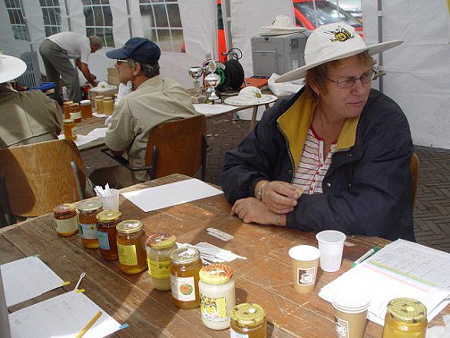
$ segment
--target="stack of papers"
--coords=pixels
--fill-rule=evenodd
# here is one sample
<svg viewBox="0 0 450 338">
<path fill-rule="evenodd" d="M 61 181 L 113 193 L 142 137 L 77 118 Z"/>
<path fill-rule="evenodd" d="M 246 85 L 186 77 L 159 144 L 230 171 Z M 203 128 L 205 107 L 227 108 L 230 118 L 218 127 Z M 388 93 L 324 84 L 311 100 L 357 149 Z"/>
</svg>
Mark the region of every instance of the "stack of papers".
<svg viewBox="0 0 450 338">
<path fill-rule="evenodd" d="M 443 309 L 450 303 L 450 254 L 414 243 L 403 240 L 398 240 L 391 243 L 366 260 L 324 287 L 318 295 L 331 303 L 339 293 L 348 291 L 364 293 L 372 299 L 368 312 L 368 319 L 380 325 L 384 325 L 384 318 L 388 302 L 393 298 L 406 297 L 416 299 L 423 303 L 427 308 L 429 322 Z"/>
<path fill-rule="evenodd" d="M 83 135 L 77 134 L 77 139 L 73 142 L 75 143 L 77 147 L 81 146 L 95 140 L 100 139 L 105 137 L 106 133 L 106 132 L 108 128 L 96 128 L 90 132 L 86 135 Z M 65 138 L 64 134 L 60 134 L 59 136 L 58 134 L 58 139 L 65 139 Z"/>
</svg>

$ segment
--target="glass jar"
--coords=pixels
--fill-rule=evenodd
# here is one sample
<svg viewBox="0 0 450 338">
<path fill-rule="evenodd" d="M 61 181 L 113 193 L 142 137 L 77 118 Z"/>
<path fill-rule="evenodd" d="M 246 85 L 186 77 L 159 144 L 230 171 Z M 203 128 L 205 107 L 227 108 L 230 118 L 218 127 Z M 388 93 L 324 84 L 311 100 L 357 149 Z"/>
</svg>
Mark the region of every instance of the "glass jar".
<svg viewBox="0 0 450 338">
<path fill-rule="evenodd" d="M 77 207 L 79 211 L 79 216 L 80 234 L 83 246 L 87 248 L 99 248 L 99 243 L 97 237 L 97 226 L 96 228 L 97 221 L 96 216 L 102 209 L 102 203 L 98 200 L 85 200 L 87 201 L 82 201 L 77 204 Z"/>
<path fill-rule="evenodd" d="M 104 97 L 103 102 L 103 113 L 107 115 L 111 115 L 113 113 L 114 103 L 112 97 Z"/>
<path fill-rule="evenodd" d="M 126 220 L 121 222 L 116 226 L 117 232 L 117 243 L 120 269 L 125 273 L 130 274 L 135 274 L 144 271 L 147 267 L 145 244 L 145 233 L 143 229 L 143 223 L 138 220 Z"/>
<path fill-rule="evenodd" d="M 199 251 L 195 248 L 191 247 L 181 247 L 173 251 L 170 256 L 172 262 L 170 270 L 172 298 L 176 306 L 183 309 L 197 308 L 200 304 L 200 301 L 198 285 L 199 279 L 199 272 L 202 266 L 202 264 Z"/>
<path fill-rule="evenodd" d="M 83 119 L 91 118 L 92 116 L 92 112 L 91 101 L 89 100 L 81 100 L 80 103 L 81 115 Z"/>
<path fill-rule="evenodd" d="M 229 328 L 231 312 L 235 304 L 235 282 L 233 278 L 233 271 L 228 265 L 222 264 L 210 264 L 210 265 L 202 267 L 199 273 L 199 287 L 201 314 L 202 321 L 206 327 L 216 330 L 221 330 Z"/>
<path fill-rule="evenodd" d="M 104 210 L 97 214 L 97 238 L 99 242 L 100 253 L 105 260 L 118 260 L 117 237 L 117 232 L 116 227 L 120 220 L 121 215 L 122 215 L 120 211 L 110 210 Z"/>
<path fill-rule="evenodd" d="M 230 337 L 235 338 L 267 338 L 267 322 L 265 316 L 265 311 L 260 305 L 252 303 L 243 303 L 234 307 L 231 314 L 231 320 Z"/>
<path fill-rule="evenodd" d="M 149 273 L 151 277 L 154 289 L 166 291 L 171 289 L 170 276 L 170 266 L 171 262 L 170 255 L 175 248 L 175 244 L 176 238 L 167 234 L 156 233 L 149 236 L 146 243 L 147 259 Z"/>
<path fill-rule="evenodd" d="M 76 134 L 73 133 L 73 129 L 75 126 L 75 122 L 71 119 L 64 119 L 63 122 L 63 126 L 65 139 L 70 140 L 76 140 Z"/>
<path fill-rule="evenodd" d="M 95 109 L 97 113 L 103 114 L 103 96 L 100 95 L 95 97 Z"/>
<path fill-rule="evenodd" d="M 61 204 L 54 208 L 54 217 L 56 225 L 56 231 L 60 236 L 65 237 L 71 236 L 78 231 L 78 212 L 75 207 L 71 204 Z"/>
<path fill-rule="evenodd" d="M 70 117 L 70 113 L 72 112 L 72 108 L 71 106 L 73 103 L 73 101 L 65 101 L 63 104 L 64 119 L 69 119 Z"/>
<path fill-rule="evenodd" d="M 392 300 L 388 303 L 385 318 L 383 333 L 383 338 L 425 338 L 427 326 L 427 309 L 422 303 L 414 299 L 408 298 L 397 298 Z"/>
</svg>

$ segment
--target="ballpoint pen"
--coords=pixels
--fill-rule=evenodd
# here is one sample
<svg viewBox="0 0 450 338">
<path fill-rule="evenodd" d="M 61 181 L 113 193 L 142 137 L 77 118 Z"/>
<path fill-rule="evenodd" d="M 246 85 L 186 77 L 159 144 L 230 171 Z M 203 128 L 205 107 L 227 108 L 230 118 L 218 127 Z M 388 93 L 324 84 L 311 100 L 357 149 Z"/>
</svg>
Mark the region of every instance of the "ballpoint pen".
<svg viewBox="0 0 450 338">
<path fill-rule="evenodd" d="M 376 246 L 372 248 L 356 260 L 352 263 L 352 267 L 354 267 L 359 264 L 361 263 L 370 257 L 382 248 L 380 247 Z"/>
</svg>

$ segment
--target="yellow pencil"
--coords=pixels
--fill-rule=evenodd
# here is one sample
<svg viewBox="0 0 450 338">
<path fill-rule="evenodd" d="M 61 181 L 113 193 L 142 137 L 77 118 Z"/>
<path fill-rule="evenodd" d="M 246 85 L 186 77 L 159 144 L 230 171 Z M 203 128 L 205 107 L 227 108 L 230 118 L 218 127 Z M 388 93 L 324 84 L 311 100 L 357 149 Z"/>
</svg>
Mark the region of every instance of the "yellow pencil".
<svg viewBox="0 0 450 338">
<path fill-rule="evenodd" d="M 99 311 L 94 316 L 77 334 L 77 335 L 74 337 L 79 338 L 83 337 L 90 328 L 94 325 L 97 320 L 101 317 L 102 313 L 103 312 Z"/>
</svg>

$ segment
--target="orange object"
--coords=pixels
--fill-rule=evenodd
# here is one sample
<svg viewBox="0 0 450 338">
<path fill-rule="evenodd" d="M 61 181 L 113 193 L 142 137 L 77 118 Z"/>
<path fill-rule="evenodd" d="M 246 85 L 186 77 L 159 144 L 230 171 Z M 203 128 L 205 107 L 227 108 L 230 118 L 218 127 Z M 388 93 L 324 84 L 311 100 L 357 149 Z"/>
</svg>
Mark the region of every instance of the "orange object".
<svg viewBox="0 0 450 338">
<path fill-rule="evenodd" d="M 217 38 L 218 44 L 217 48 L 218 56 L 219 61 L 223 63 L 227 61 L 227 56 L 224 54 L 228 51 L 227 50 L 224 27 L 223 21 L 223 17 L 221 4 L 222 0 L 216 0 L 217 8 L 217 17 L 218 21 Z"/>
<path fill-rule="evenodd" d="M 260 78 L 250 77 L 251 78 L 246 78 L 242 87 L 249 86 L 253 86 L 259 88 L 261 88 L 267 85 L 268 83 L 268 79 L 264 78 Z"/>
</svg>

